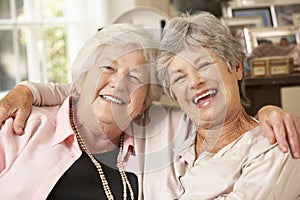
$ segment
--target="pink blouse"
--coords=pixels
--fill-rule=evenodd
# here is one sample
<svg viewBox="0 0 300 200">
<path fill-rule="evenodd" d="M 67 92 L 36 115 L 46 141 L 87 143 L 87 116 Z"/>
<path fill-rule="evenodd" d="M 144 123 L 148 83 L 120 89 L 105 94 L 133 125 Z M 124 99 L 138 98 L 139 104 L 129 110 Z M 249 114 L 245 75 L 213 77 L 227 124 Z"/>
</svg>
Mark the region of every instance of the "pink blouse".
<svg viewBox="0 0 300 200">
<path fill-rule="evenodd" d="M 37 200 L 46 199 L 46 198 L 58 180 L 81 155 L 81 151 L 69 122 L 69 102 L 68 97 L 61 107 L 33 107 L 32 113 L 29 118 L 23 136 L 18 136 L 13 131 L 12 118 L 6 120 L 0 131 L 0 200 L 6 200 L 20 199 Z M 124 143 L 124 149 L 129 149 L 129 146 L 133 145 L 133 141 L 131 137 L 126 136 Z M 128 165 L 137 167 L 135 164 Z"/>
</svg>

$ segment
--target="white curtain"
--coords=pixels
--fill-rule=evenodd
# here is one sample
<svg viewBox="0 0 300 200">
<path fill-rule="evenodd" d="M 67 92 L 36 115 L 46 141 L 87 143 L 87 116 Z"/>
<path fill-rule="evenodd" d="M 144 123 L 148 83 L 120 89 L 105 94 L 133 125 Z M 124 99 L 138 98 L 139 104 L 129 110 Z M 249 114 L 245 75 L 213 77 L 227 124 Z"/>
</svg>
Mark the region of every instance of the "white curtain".
<svg viewBox="0 0 300 200">
<path fill-rule="evenodd" d="M 78 52 L 82 46 L 97 30 L 97 29 L 109 24 L 111 19 L 118 14 L 124 10 L 134 8 L 136 5 L 135 0 L 73 0 L 66 0 L 65 11 L 66 20 L 70 23 L 67 28 L 67 36 L 68 68 L 70 69 L 75 58 Z M 71 75 L 69 72 L 69 78 Z"/>
</svg>

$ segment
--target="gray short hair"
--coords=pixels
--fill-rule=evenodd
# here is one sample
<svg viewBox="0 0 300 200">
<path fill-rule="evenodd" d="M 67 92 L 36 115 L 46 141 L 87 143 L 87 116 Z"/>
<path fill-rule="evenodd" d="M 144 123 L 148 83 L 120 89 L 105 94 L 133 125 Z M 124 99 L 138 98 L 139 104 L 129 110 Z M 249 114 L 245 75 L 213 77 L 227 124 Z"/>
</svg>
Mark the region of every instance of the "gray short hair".
<svg viewBox="0 0 300 200">
<path fill-rule="evenodd" d="M 91 68 L 94 61 L 97 56 L 102 53 L 101 49 L 106 46 L 114 47 L 117 49 L 124 48 L 124 53 L 128 53 L 132 51 L 138 50 L 142 50 L 144 55 L 145 60 L 149 67 L 150 77 L 151 83 L 155 83 L 157 83 L 156 58 L 155 60 L 156 49 L 158 45 L 152 37 L 149 30 L 140 26 L 132 24 L 123 23 L 119 24 L 114 24 L 104 27 L 93 36 L 89 39 L 79 52 L 72 67 L 73 71 L 72 75 L 73 79 L 72 88 L 72 96 L 78 97 L 78 93 L 77 90 L 85 79 L 87 73 Z M 156 85 L 150 83 L 150 86 L 146 103 L 149 103 L 153 101 L 158 99 L 161 95 L 161 90 L 157 90 Z"/>
<path fill-rule="evenodd" d="M 168 78 L 168 74 L 165 66 L 174 56 L 185 48 L 197 48 L 200 46 L 211 49 L 215 54 L 227 62 L 228 69 L 231 73 L 239 64 L 243 62 L 246 56 L 241 45 L 232 35 L 229 29 L 221 23 L 221 21 L 211 14 L 203 11 L 202 12 L 198 12 L 191 15 L 187 13 L 175 18 L 171 19 L 165 26 L 161 43 L 158 51 L 157 60 L 159 67 L 158 76 L 162 83 L 165 89 L 165 91 L 170 97 L 174 99 L 174 96 L 170 90 L 170 84 Z M 249 106 L 251 101 L 246 97 L 244 87 L 244 78 L 239 82 L 239 86 L 241 101 L 243 106 Z"/>
</svg>

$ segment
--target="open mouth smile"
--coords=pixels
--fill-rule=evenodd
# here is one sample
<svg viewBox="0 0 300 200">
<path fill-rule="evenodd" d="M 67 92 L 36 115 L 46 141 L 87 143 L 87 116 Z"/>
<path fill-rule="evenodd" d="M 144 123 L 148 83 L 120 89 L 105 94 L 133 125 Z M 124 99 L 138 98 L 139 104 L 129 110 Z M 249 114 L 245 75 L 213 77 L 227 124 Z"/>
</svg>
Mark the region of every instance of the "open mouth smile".
<svg viewBox="0 0 300 200">
<path fill-rule="evenodd" d="M 126 103 L 121 100 L 115 97 L 107 95 L 100 95 L 100 97 L 107 101 L 108 101 L 121 105 L 125 104 Z"/>
<path fill-rule="evenodd" d="M 213 97 L 217 94 L 218 90 L 216 89 L 211 89 L 207 91 L 208 92 L 203 93 L 195 98 L 194 97 L 193 102 L 194 104 L 198 104 L 200 101 L 208 99 Z"/>
</svg>

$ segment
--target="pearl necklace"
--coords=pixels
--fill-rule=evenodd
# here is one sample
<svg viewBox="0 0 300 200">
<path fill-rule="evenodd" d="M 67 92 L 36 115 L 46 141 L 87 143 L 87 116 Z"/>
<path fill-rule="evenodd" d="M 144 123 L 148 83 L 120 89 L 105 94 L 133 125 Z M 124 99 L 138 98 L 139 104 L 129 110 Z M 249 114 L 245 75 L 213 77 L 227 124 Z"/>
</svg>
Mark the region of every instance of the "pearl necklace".
<svg viewBox="0 0 300 200">
<path fill-rule="evenodd" d="M 81 148 L 88 156 L 96 168 L 100 177 L 104 191 L 108 200 L 114 200 L 114 197 L 112 193 L 103 171 L 101 165 L 94 157 L 88 149 L 85 144 L 81 136 L 81 135 L 76 126 L 74 115 L 74 111 L 72 105 L 72 100 L 70 97 L 70 113 L 69 115 L 71 126 L 75 134 Z M 124 134 L 122 134 L 120 138 L 120 148 L 119 153 L 117 157 L 117 165 L 122 180 L 123 188 L 123 200 L 127 200 L 127 188 L 129 189 L 130 195 L 131 200 L 134 200 L 134 193 L 126 174 L 124 168 L 122 160 L 123 142 L 124 138 Z"/>
</svg>

